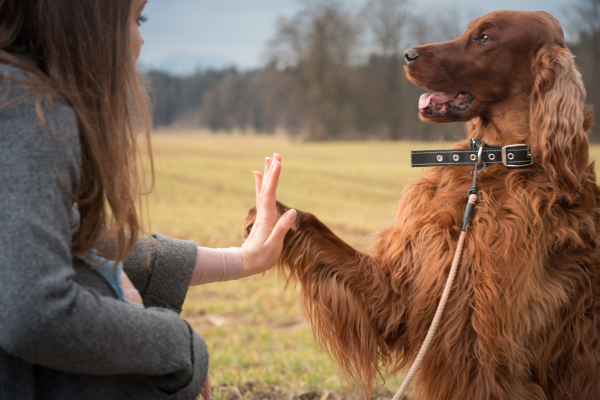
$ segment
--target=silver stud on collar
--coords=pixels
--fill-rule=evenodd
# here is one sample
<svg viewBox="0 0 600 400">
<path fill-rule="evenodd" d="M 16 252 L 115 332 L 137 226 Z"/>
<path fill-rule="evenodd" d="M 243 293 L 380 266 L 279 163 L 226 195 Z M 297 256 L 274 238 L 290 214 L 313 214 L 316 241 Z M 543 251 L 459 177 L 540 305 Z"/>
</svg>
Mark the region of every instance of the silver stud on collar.
<svg viewBox="0 0 600 400">
<path fill-rule="evenodd" d="M 488 155 L 488 159 L 491 161 L 494 161 L 495 159 L 495 154 L 492 153 Z"/>
<path fill-rule="evenodd" d="M 440 162 L 444 161 L 443 160 L 443 156 L 442 155 L 438 155 L 437 157 L 437 161 Z"/>
<path fill-rule="evenodd" d="M 509 160 L 513 160 L 514 158 L 514 154 L 512 153 L 508 153 L 507 157 Z"/>
<path fill-rule="evenodd" d="M 471 161 L 475 161 L 477 158 L 478 157 L 474 154 L 472 154 L 471 153 L 470 158 Z"/>
<path fill-rule="evenodd" d="M 453 159 L 455 162 L 459 161 L 459 156 L 457 155 L 453 155 Z"/>
</svg>

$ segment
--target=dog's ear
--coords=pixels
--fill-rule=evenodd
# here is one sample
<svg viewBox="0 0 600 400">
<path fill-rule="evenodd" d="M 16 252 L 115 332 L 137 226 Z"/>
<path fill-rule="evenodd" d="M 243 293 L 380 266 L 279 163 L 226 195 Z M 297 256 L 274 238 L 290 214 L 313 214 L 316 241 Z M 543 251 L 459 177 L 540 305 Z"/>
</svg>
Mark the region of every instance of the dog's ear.
<svg viewBox="0 0 600 400">
<path fill-rule="evenodd" d="M 574 58 L 568 48 L 548 43 L 540 49 L 535 56 L 532 64 L 534 80 L 530 101 L 530 127 L 532 154 L 535 163 L 542 166 L 546 170 L 557 187 L 572 192 L 577 191 L 580 186 L 584 172 L 588 164 L 588 141 L 585 126 L 590 124 L 585 107 L 585 91 L 580 74 L 574 62 Z"/>
</svg>

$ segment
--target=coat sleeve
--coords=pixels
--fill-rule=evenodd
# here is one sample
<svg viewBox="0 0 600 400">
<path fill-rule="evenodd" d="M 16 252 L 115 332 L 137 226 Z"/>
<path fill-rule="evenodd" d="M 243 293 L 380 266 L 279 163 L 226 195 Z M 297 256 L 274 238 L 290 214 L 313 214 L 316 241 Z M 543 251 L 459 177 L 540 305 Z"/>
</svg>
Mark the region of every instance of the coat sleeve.
<svg viewBox="0 0 600 400">
<path fill-rule="evenodd" d="M 71 235 L 70 222 L 72 202 L 68 192 L 77 190 L 80 171 L 80 149 L 76 118 L 72 109 L 59 96 L 53 96 L 52 104 L 44 102 L 44 116 L 52 136 L 44 129 L 35 112 L 35 95 L 0 111 L 0 240 L 0 346 L 5 351 L 30 363 L 61 371 L 97 375 L 133 374 L 146 375 L 162 390 L 169 393 L 181 393 L 183 398 L 193 398 L 201 389 L 207 375 L 208 353 L 203 339 L 177 314 L 160 308 L 139 309 L 80 286 L 74 280 L 75 273 L 70 252 Z M 155 290 L 153 280 L 162 278 L 156 274 L 162 258 L 160 246 L 155 254 L 156 262 L 145 295 L 167 296 L 159 289 Z"/>
<path fill-rule="evenodd" d="M 151 240 L 147 237 L 140 237 L 132 252 L 124 262 L 124 270 L 140 293 L 146 306 L 163 307 L 180 313 L 187 293 L 196 262 L 197 252 L 197 246 L 195 242 L 176 239 L 154 233 Z"/>
<path fill-rule="evenodd" d="M 146 236 L 139 236 L 136 245 L 123 263 L 125 272 L 140 294 L 146 307 L 161 307 L 180 313 L 189 287 L 196 263 L 198 248 L 195 242 L 177 239 L 155 233 L 150 238 Z M 118 246 L 115 242 L 111 244 L 102 236 L 95 248 L 103 258 L 115 259 Z M 71 210 L 71 230 L 78 229 L 80 215 L 75 204 Z"/>
</svg>

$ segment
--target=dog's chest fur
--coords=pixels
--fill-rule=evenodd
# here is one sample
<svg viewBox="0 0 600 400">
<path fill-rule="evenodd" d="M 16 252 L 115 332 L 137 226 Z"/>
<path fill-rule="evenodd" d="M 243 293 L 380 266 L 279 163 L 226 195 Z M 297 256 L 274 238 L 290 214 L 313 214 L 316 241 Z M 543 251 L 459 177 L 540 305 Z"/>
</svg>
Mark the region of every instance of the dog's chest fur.
<svg viewBox="0 0 600 400">
<path fill-rule="evenodd" d="M 600 366 L 600 335 L 595 320 L 600 320 L 598 280 L 600 224 L 597 187 L 593 181 L 583 188 L 578 202 L 556 201 L 541 175 L 535 172 L 509 171 L 498 165 L 481 174 L 480 187 L 482 194 L 467 232 L 467 238 L 459 269 L 441 325 L 420 373 L 423 398 L 435 398 L 431 380 L 448 380 L 441 387 L 455 386 L 469 396 L 525 390 L 529 382 L 535 381 L 546 386 L 560 386 L 559 369 L 576 368 L 579 362 L 570 352 L 575 344 L 566 342 L 577 336 L 569 332 L 586 331 L 591 342 L 585 345 Z M 389 262 L 399 268 L 409 268 L 409 282 L 396 283 L 407 287 L 411 301 L 406 311 L 406 337 L 402 343 L 422 343 L 437 306 L 452 261 L 466 202 L 466 194 L 472 183 L 468 168 L 435 169 L 426 172 L 424 176 L 407 188 L 400 202 L 397 221 L 393 234 L 396 242 L 411 244 L 389 253 Z M 417 346 L 408 352 L 414 354 Z"/>
</svg>

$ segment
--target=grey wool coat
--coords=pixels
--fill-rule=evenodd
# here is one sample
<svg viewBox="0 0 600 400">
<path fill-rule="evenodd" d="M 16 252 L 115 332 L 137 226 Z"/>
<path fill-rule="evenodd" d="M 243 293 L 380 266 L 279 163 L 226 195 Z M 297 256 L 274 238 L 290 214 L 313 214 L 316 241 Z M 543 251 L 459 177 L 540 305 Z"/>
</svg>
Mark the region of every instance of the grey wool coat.
<svg viewBox="0 0 600 400">
<path fill-rule="evenodd" d="M 43 101 L 46 124 L 57 140 L 53 140 L 37 117 L 35 107 L 36 96 L 28 97 L 0 111 L 0 400 L 61 399 L 108 399 L 113 400 L 194 399 L 202 389 L 208 371 L 208 351 L 203 339 L 179 315 L 196 260 L 196 243 L 156 235 L 150 258 L 142 239 L 124 265 L 124 269 L 142 296 L 146 309 L 136 308 L 119 300 L 115 290 L 102 275 L 70 254 L 73 203 L 63 184 L 77 194 L 80 182 L 81 156 L 77 122 L 74 112 L 64 99 L 54 94 L 52 102 Z M 0 78 L 0 105 L 25 94 L 28 88 L 12 81 L 7 92 L 8 81 Z M 10 77 L 24 79 L 23 71 L 11 66 Z M 6 65 L 0 64 L 0 71 L 6 71 Z"/>
</svg>

